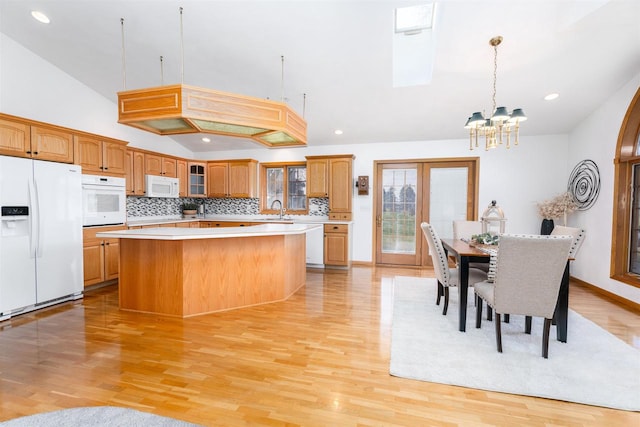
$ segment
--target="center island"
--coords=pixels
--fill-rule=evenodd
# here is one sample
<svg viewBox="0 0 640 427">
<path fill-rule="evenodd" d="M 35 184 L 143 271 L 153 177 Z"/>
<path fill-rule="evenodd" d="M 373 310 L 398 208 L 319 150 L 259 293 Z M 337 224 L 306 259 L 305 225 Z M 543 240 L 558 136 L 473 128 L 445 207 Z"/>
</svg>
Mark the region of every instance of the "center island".
<svg viewBox="0 0 640 427">
<path fill-rule="evenodd" d="M 151 228 L 113 231 L 98 233 L 99 238 L 120 238 L 119 309 L 179 317 L 186 317 L 285 300 L 306 283 L 306 247 L 305 232 L 322 226 L 315 224 L 263 224 L 249 227 L 205 228 Z"/>
</svg>

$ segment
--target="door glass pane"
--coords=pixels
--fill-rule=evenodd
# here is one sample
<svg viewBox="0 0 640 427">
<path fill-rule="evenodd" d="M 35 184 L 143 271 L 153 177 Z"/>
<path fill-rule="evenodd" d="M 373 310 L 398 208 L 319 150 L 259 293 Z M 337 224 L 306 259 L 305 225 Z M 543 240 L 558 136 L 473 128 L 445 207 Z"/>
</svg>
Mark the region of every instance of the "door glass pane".
<svg viewBox="0 0 640 427">
<path fill-rule="evenodd" d="M 430 174 L 429 215 L 429 223 L 434 227 L 440 238 L 453 238 L 453 220 L 467 220 L 468 169 L 464 167 L 459 168 L 432 168 Z"/>
<path fill-rule="evenodd" d="M 382 187 L 383 192 L 382 221 L 382 253 L 416 254 L 416 205 L 417 171 L 415 167 L 405 169 L 384 169 Z"/>
</svg>

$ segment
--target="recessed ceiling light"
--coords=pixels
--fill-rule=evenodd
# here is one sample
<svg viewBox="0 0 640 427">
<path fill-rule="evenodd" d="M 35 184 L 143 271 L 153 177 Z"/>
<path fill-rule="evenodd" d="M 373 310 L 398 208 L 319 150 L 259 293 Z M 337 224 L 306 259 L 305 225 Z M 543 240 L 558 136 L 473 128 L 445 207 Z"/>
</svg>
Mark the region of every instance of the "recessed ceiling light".
<svg viewBox="0 0 640 427">
<path fill-rule="evenodd" d="M 333 132 L 337 135 L 342 135 L 343 133 L 343 131 L 339 129 L 338 129 Z"/>
<path fill-rule="evenodd" d="M 203 142 L 208 143 L 212 140 L 211 139 L 207 137 L 203 137 L 202 140 Z"/>
<path fill-rule="evenodd" d="M 543 99 L 548 101 L 557 99 L 559 96 L 559 94 L 557 93 L 551 93 L 543 97 L 545 98 Z"/>
<path fill-rule="evenodd" d="M 34 10 L 35 11 L 31 11 L 31 14 L 33 18 L 42 23 L 48 24 L 49 22 L 50 24 L 50 19 L 42 12 Z"/>
</svg>

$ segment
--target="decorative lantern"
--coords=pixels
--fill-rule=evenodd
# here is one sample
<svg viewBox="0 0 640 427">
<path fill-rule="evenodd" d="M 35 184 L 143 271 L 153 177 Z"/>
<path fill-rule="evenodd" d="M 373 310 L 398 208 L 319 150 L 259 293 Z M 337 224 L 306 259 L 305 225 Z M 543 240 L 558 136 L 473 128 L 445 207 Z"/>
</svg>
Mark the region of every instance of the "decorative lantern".
<svg viewBox="0 0 640 427">
<path fill-rule="evenodd" d="M 503 210 L 497 205 L 494 199 L 491 203 L 483 213 L 481 218 L 482 222 L 482 232 L 485 233 L 496 234 L 500 234 L 504 233 L 505 229 L 505 225 L 506 219 L 504 216 Z"/>
</svg>

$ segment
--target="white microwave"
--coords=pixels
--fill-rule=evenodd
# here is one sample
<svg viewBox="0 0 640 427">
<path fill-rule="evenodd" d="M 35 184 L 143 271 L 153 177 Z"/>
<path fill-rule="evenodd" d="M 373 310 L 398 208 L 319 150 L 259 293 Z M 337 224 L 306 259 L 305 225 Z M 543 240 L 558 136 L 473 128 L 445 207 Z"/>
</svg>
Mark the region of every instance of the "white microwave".
<svg viewBox="0 0 640 427">
<path fill-rule="evenodd" d="M 126 223 L 126 197 L 125 178 L 82 174 L 82 194 L 83 226 L 110 225 Z"/>
<path fill-rule="evenodd" d="M 166 177 L 154 175 L 146 175 L 145 178 L 146 190 L 145 195 L 148 197 L 177 198 L 179 197 L 179 179 L 177 178 Z"/>
</svg>

